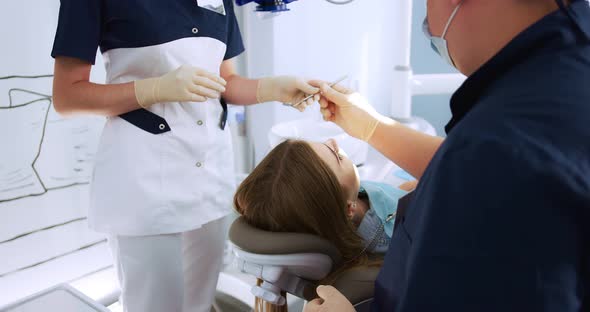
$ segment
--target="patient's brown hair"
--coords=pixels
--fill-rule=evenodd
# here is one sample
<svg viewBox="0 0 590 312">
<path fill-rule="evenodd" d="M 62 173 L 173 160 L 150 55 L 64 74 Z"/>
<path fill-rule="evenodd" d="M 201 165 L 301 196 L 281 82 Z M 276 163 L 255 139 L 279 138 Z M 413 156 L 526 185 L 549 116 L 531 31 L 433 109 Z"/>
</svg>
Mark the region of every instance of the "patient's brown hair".
<svg viewBox="0 0 590 312">
<path fill-rule="evenodd" d="M 330 241 L 339 251 L 346 266 L 338 269 L 338 273 L 346 268 L 367 263 L 367 255 L 363 253 L 363 243 L 354 226 L 347 216 L 346 211 L 347 203 L 344 192 L 336 176 L 328 166 L 316 153 L 307 142 L 298 140 L 287 140 L 274 148 L 242 183 L 239 187 L 234 198 L 234 204 L 238 212 L 253 226 L 267 231 L 304 233 L 316 235 Z M 286 311 L 286 307 L 268 306 L 266 311 Z M 334 273 L 322 282 L 329 283 Z M 262 307 L 261 302 L 257 300 L 257 311 Z"/>
</svg>

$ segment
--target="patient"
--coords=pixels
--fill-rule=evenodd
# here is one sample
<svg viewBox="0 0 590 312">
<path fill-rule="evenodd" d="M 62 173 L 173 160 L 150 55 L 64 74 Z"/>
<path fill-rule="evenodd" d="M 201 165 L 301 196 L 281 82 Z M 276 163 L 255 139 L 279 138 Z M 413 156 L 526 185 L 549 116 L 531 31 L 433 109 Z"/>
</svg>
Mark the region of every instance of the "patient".
<svg viewBox="0 0 590 312">
<path fill-rule="evenodd" d="M 338 147 L 335 140 L 329 140 L 324 143 L 316 143 L 297 140 L 286 140 L 274 148 L 239 186 L 234 199 L 235 208 L 251 225 L 266 231 L 306 233 L 316 235 L 329 241 L 340 251 L 344 265 L 321 282 L 328 283 L 340 272 L 349 268 L 362 265 L 380 264 L 380 255 L 386 252 L 393 231 L 394 217 L 398 199 L 416 186 L 414 182 L 402 186 L 405 190 L 395 188 L 389 185 L 372 182 L 360 182 L 356 166 L 352 162 Z M 281 311 L 281 307 L 270 308 L 275 311 Z"/>
</svg>

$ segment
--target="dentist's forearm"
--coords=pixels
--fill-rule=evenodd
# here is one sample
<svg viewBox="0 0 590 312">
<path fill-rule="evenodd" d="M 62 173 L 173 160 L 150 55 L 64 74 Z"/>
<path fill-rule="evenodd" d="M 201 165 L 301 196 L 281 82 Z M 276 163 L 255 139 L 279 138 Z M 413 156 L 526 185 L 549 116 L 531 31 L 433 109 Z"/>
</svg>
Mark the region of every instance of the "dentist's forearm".
<svg viewBox="0 0 590 312">
<path fill-rule="evenodd" d="M 259 80 L 246 78 L 238 75 L 234 59 L 229 59 L 224 61 L 223 61 L 220 67 L 220 76 L 227 81 L 226 90 L 222 95 L 222 96 L 228 103 L 236 105 L 248 105 L 257 104 L 257 92 Z"/>
<path fill-rule="evenodd" d="M 86 81 L 80 81 L 71 84 L 67 89 L 62 89 L 63 91 L 54 92 L 54 108 L 61 115 L 66 117 L 78 115 L 116 116 L 140 108 L 135 97 L 134 87 L 132 83 L 105 85 L 97 84 Z"/>
<path fill-rule="evenodd" d="M 391 120 L 387 122 L 381 122 L 377 127 L 369 142 L 372 146 L 407 172 L 417 179 L 420 179 L 426 168 L 434 155 L 444 140 L 440 137 L 428 135 L 405 126 L 397 122 Z"/>
<path fill-rule="evenodd" d="M 72 58 L 58 57 L 55 62 L 53 89 L 53 101 L 55 110 L 62 115 L 67 116 L 82 114 L 89 114 L 107 116 L 114 116 L 134 110 L 140 107 L 136 99 L 133 83 L 105 85 L 97 84 L 89 82 L 91 67 L 89 63 Z"/>
<path fill-rule="evenodd" d="M 235 74 L 224 78 L 227 81 L 226 90 L 221 96 L 229 103 L 236 105 L 250 105 L 258 103 L 256 96 L 257 89 L 258 85 L 258 80 L 250 79 Z"/>
</svg>

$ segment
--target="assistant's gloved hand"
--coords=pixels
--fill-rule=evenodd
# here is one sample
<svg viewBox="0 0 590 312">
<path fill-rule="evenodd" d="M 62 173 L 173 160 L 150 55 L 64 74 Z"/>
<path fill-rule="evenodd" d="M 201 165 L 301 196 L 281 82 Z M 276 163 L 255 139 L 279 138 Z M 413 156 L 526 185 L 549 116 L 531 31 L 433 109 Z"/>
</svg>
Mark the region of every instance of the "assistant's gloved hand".
<svg viewBox="0 0 590 312">
<path fill-rule="evenodd" d="M 177 69 L 162 76 L 158 77 L 135 81 L 134 85 L 136 98 L 141 107 L 146 108 L 156 103 L 167 102 L 203 102 L 210 98 L 212 99 L 219 98 L 221 93 L 225 91 L 226 82 L 223 78 L 199 68 L 186 65 L 182 65 Z"/>
<path fill-rule="evenodd" d="M 369 141 L 380 122 L 389 123 L 394 121 L 381 115 L 368 103 L 366 99 L 359 94 L 340 86 L 331 87 L 325 83 L 321 85 L 322 96 L 320 99 L 321 112 L 325 120 L 334 122 L 350 135 L 364 141 Z"/>
<path fill-rule="evenodd" d="M 259 80 L 257 92 L 257 101 L 260 103 L 272 101 L 278 101 L 287 104 L 295 105 L 309 95 L 319 93 L 319 88 L 313 86 L 300 77 L 288 76 L 279 76 L 275 77 L 267 77 Z M 305 110 L 306 107 L 312 105 L 315 101 L 319 100 L 319 94 L 294 107 L 301 111 Z"/>
</svg>

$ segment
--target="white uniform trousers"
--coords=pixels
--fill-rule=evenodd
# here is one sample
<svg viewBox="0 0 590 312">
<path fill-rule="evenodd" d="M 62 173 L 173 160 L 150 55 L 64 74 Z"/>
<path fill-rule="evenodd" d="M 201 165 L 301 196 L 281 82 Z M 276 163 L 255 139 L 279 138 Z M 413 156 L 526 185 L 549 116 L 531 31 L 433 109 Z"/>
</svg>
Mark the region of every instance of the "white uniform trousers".
<svg viewBox="0 0 590 312">
<path fill-rule="evenodd" d="M 109 239 L 122 292 L 120 299 L 125 312 L 210 312 L 222 263 L 227 226 L 227 217 L 207 223 L 198 229 L 182 233 L 148 236 L 111 236 Z"/>
</svg>

